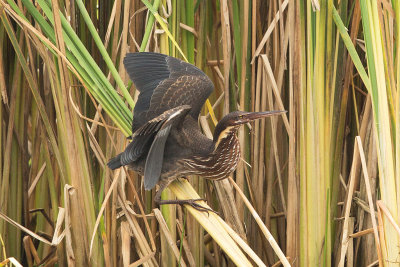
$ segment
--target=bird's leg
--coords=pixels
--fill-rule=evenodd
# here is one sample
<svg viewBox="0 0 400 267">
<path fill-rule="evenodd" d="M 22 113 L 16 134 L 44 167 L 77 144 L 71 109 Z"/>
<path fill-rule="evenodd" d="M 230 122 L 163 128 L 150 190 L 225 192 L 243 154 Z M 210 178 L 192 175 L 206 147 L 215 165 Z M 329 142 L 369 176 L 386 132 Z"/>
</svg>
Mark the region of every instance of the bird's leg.
<svg viewBox="0 0 400 267">
<path fill-rule="evenodd" d="M 200 211 L 207 212 L 207 213 L 210 211 L 216 213 L 215 211 L 209 208 L 203 206 L 195 202 L 198 201 L 205 201 L 205 199 L 201 198 L 197 199 L 193 199 L 177 200 L 179 199 L 171 200 L 161 200 L 161 194 L 164 189 L 168 186 L 171 181 L 165 181 L 161 180 L 159 184 L 159 189 L 156 194 L 154 200 L 158 205 L 174 204 L 178 204 L 182 206 L 185 205 L 189 205 L 195 209 Z"/>
</svg>

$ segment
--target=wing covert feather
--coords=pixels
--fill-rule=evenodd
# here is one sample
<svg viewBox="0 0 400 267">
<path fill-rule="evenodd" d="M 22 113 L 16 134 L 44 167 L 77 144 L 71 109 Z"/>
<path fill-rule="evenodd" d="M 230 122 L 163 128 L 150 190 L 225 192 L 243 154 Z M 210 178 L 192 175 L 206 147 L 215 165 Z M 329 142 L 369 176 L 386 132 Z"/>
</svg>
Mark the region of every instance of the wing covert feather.
<svg viewBox="0 0 400 267">
<path fill-rule="evenodd" d="M 139 53 L 128 53 L 124 59 L 124 65 L 131 79 L 134 83 L 140 93 L 134 111 L 133 132 L 137 130 L 149 120 L 153 119 L 167 110 L 183 105 L 187 105 L 191 106 L 190 115 L 197 120 L 200 111 L 205 101 L 214 89 L 214 85 L 204 72 L 193 65 L 173 57 L 157 53 L 145 52 Z"/>
</svg>

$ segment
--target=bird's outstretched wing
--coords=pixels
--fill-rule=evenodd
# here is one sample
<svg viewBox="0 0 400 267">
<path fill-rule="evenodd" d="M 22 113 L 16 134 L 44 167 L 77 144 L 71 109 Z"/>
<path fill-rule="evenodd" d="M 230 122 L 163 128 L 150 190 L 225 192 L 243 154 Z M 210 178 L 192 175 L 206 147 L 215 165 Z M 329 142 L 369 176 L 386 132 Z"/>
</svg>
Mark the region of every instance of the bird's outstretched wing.
<svg viewBox="0 0 400 267">
<path fill-rule="evenodd" d="M 152 189 L 159 180 L 162 170 L 165 145 L 172 127 L 188 114 L 196 120 L 205 101 L 214 89 L 213 83 L 201 70 L 194 66 L 172 57 L 156 53 L 128 53 L 124 59 L 125 67 L 131 79 L 140 93 L 134 109 L 134 115 L 132 127 L 132 141 L 123 152 L 108 162 L 108 166 L 113 169 L 135 162 L 141 157 L 147 156 L 144 168 L 144 183 L 146 191 Z"/>
<path fill-rule="evenodd" d="M 135 132 L 132 137 L 132 142 L 126 147 L 125 151 L 121 153 L 109 161 L 108 165 L 112 170 L 129 164 L 139 159 L 145 151 L 149 151 L 146 162 L 145 172 L 151 169 L 157 170 L 155 173 L 159 172 L 158 177 L 160 173 L 162 165 L 162 160 L 164 152 L 164 148 L 165 142 L 169 134 L 170 128 L 173 124 L 178 122 L 185 115 L 186 115 L 191 108 L 187 105 L 176 107 L 166 111 L 146 123 Z M 148 171 L 146 176 L 154 176 Z M 151 163 L 147 164 L 148 159 Z M 153 153 L 156 155 L 149 156 Z"/>
<path fill-rule="evenodd" d="M 188 113 L 196 120 L 205 101 L 214 89 L 213 83 L 201 70 L 194 66 L 179 59 L 158 53 L 143 52 L 141 53 L 133 53 L 127 54 L 124 60 L 125 67 L 131 79 L 134 83 L 140 93 L 134 109 L 134 116 L 132 128 L 133 132 L 137 130 L 148 121 L 158 116 L 169 109 L 184 105 L 188 105 L 192 108 Z"/>
</svg>

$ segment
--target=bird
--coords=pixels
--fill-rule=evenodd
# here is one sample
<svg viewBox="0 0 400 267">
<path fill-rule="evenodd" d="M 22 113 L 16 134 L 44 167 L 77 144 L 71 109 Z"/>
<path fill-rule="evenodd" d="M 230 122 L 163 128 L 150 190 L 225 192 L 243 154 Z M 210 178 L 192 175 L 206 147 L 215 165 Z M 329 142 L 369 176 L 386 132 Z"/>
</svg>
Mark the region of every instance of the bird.
<svg viewBox="0 0 400 267">
<path fill-rule="evenodd" d="M 202 106 L 214 89 L 213 83 L 205 73 L 195 66 L 174 57 L 152 52 L 140 52 L 136 53 L 127 53 L 123 61 L 126 70 L 130 78 L 139 92 L 138 98 L 133 111 L 132 133 L 131 140 L 124 151 L 110 160 L 107 165 L 112 170 L 125 166 L 143 176 L 145 190 L 151 190 L 158 184 L 159 188 L 153 200 L 159 205 L 168 204 L 187 204 L 202 211 L 202 207 L 195 202 L 201 199 L 175 200 L 161 200 L 161 192 L 173 181 L 181 177 L 185 178 L 191 175 L 197 175 L 207 179 L 218 180 L 226 178 L 235 170 L 240 159 L 240 145 L 236 133 L 241 125 L 259 119 L 275 115 L 282 114 L 287 111 L 271 111 L 257 112 L 235 111 L 228 114 L 219 121 L 214 130 L 213 139 L 208 138 L 202 133 L 198 124 L 198 119 Z"/>
</svg>

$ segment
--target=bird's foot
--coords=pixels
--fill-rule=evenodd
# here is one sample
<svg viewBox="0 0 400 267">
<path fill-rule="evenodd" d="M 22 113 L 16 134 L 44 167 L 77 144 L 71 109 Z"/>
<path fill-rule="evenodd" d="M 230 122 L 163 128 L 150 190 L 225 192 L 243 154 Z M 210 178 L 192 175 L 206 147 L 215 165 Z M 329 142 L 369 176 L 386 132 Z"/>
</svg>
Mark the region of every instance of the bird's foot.
<svg viewBox="0 0 400 267">
<path fill-rule="evenodd" d="M 209 212 L 213 212 L 217 214 L 218 214 L 217 212 L 209 208 L 203 206 L 196 202 L 197 201 L 205 201 L 205 199 L 200 198 L 198 199 L 194 199 L 176 200 L 161 200 L 157 203 L 160 205 L 169 204 L 178 204 L 182 206 L 184 205 L 188 205 L 199 211 L 206 212 L 207 212 L 208 215 Z"/>
<path fill-rule="evenodd" d="M 181 205 L 185 205 L 185 204 L 189 205 L 195 209 L 199 211 L 206 212 L 207 212 L 207 215 L 209 212 L 213 212 L 217 214 L 219 214 L 210 208 L 205 207 L 196 202 L 197 201 L 205 201 L 205 199 L 199 198 L 200 199 L 195 199 L 179 200 L 183 202 L 182 203 Z"/>
</svg>

